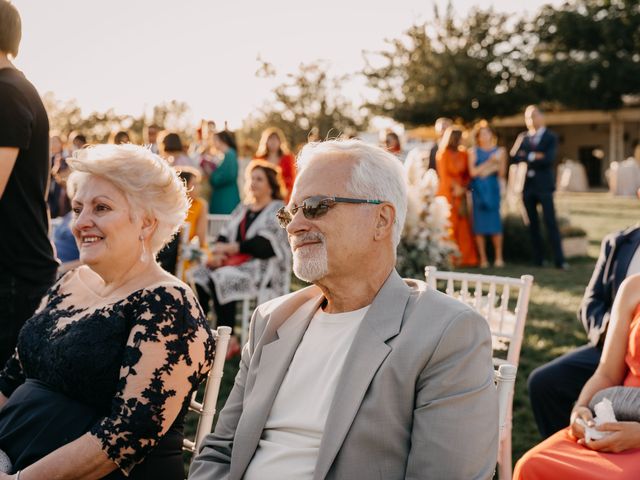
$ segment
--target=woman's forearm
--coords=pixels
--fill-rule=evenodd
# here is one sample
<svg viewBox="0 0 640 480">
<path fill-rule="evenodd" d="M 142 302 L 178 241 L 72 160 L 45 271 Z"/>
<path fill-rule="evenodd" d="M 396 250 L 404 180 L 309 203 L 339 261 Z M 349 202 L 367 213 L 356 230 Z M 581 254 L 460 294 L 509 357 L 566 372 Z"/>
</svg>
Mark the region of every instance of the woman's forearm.
<svg viewBox="0 0 640 480">
<path fill-rule="evenodd" d="M 592 377 L 587 381 L 580 394 L 576 403 L 576 406 L 587 406 L 596 393 L 603 389 L 617 385 L 617 383 L 605 375 L 600 372 L 596 371 Z"/>
<path fill-rule="evenodd" d="M 88 432 L 79 438 L 63 446 L 21 471 L 20 480 L 40 480 L 44 479 L 67 480 L 96 480 L 105 476 L 117 468 L 116 464 L 108 458 L 102 449 L 98 439 Z"/>
</svg>

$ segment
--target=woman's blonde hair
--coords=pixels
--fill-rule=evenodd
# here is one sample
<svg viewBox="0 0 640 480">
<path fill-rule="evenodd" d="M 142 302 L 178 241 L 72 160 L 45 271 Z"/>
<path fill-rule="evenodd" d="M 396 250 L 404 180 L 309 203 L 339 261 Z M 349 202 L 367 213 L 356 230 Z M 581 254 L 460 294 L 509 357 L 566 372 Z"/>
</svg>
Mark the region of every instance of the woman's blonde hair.
<svg viewBox="0 0 640 480">
<path fill-rule="evenodd" d="M 173 169 L 165 161 L 145 147 L 131 144 L 116 145 L 110 144 L 100 144 L 76 151 L 72 157 L 66 160 L 72 171 L 68 184 L 71 196 L 88 176 L 94 175 L 107 180 L 123 192 L 131 207 L 134 216 L 141 212 L 157 221 L 157 226 L 150 239 L 150 248 L 155 255 L 173 236 L 184 222 L 189 208 L 189 201 L 184 183 Z"/>
<path fill-rule="evenodd" d="M 267 144 L 268 140 L 272 135 L 276 135 L 280 141 L 279 154 L 281 156 L 290 154 L 290 150 L 285 136 L 283 132 L 280 128 L 274 127 L 269 127 L 262 132 L 258 148 L 255 154 L 255 158 L 266 158 L 268 155 L 268 151 Z"/>
</svg>

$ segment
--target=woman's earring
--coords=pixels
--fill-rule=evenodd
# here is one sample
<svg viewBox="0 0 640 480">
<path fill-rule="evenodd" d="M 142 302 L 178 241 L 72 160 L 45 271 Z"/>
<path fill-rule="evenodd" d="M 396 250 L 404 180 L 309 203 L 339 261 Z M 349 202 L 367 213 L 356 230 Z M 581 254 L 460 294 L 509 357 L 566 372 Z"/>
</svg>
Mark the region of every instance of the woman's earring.
<svg viewBox="0 0 640 480">
<path fill-rule="evenodd" d="M 142 243 L 142 252 L 140 256 L 140 261 L 144 263 L 147 261 L 147 255 L 146 248 L 144 240 L 144 238 L 141 234 L 139 237 Z"/>
</svg>

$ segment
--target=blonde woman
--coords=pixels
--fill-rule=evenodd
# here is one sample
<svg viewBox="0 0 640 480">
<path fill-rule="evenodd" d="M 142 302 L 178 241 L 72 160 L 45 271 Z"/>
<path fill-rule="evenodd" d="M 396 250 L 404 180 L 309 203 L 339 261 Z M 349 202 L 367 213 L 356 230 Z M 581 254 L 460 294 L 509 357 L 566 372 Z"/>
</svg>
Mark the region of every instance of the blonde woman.
<svg viewBox="0 0 640 480">
<path fill-rule="evenodd" d="M 77 151 L 68 162 L 72 170 L 68 183 L 72 196 L 73 219 L 71 225 L 84 265 L 65 274 L 46 294 L 39 309 L 20 331 L 16 354 L 8 361 L 0 376 L 0 447 L 11 459 L 13 477 L 0 473 L 0 479 L 124 479 L 137 480 L 155 478 L 182 480 L 184 476 L 181 450 L 183 418 L 192 394 L 210 369 L 214 347 L 212 335 L 191 289 L 159 267 L 154 256 L 184 221 L 188 206 L 185 186 L 167 163 L 144 147 L 132 145 L 101 145 Z"/>
</svg>

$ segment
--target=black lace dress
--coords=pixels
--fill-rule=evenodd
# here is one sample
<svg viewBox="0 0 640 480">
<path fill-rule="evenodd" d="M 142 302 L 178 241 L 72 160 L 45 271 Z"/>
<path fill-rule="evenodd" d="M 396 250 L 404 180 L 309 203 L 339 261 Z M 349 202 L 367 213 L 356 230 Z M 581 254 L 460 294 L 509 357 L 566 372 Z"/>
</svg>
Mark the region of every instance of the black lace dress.
<svg viewBox="0 0 640 480">
<path fill-rule="evenodd" d="M 212 334 L 191 291 L 178 282 L 160 284 L 134 292 L 116 301 L 97 296 L 82 279 L 77 269 L 67 274 L 47 294 L 40 309 L 21 329 L 16 353 L 0 374 L 0 391 L 9 398 L 0 411 L 0 449 L 9 454 L 15 470 L 25 468 L 47 454 L 89 432 L 91 438 L 119 468 L 104 478 L 155 479 L 180 480 L 184 478 L 181 449 L 183 420 L 191 395 L 210 369 L 214 348 Z"/>
</svg>

